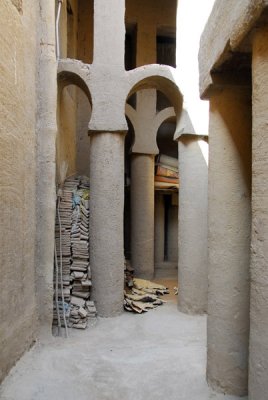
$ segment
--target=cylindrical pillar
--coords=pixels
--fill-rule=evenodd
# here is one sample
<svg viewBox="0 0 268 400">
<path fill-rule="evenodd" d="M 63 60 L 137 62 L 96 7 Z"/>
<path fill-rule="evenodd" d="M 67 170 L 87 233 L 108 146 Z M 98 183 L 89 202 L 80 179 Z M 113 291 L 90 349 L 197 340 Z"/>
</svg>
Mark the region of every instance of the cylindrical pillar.
<svg viewBox="0 0 268 400">
<path fill-rule="evenodd" d="M 169 207 L 168 214 L 168 243 L 167 245 L 168 261 L 174 264 L 178 264 L 178 206 L 172 205 Z"/>
<path fill-rule="evenodd" d="M 268 327 L 268 252 L 268 186 L 267 182 L 268 172 L 268 132 L 267 115 L 268 93 L 268 29 L 256 32 L 253 42 L 253 105 L 252 166 L 252 238 L 251 265 L 251 295 L 250 318 L 249 392 L 249 400 L 266 400 L 268 391 L 268 380 L 267 376 L 268 366 L 268 341 L 267 337 Z"/>
<path fill-rule="evenodd" d="M 132 155 L 131 168 L 131 262 L 135 272 L 135 276 L 150 279 L 154 276 L 154 155 L 142 154 L 134 154 Z"/>
<path fill-rule="evenodd" d="M 226 86 L 210 100 L 210 139 L 209 174 L 209 231 L 208 238 L 209 262 L 208 319 L 208 336 L 207 375 L 208 383 L 215 389 L 225 393 L 241 396 L 247 394 L 248 380 L 248 346 L 249 324 L 249 272 L 250 250 L 251 204 L 251 96 L 250 89 L 236 86 Z"/>
<path fill-rule="evenodd" d="M 91 135 L 90 152 L 90 263 L 92 271 L 92 295 L 95 302 L 98 314 L 103 317 L 109 317 L 114 316 L 122 312 L 123 306 L 124 270 L 123 239 L 123 220 L 124 198 L 124 135 L 121 133 L 96 133 Z"/>
<path fill-rule="evenodd" d="M 179 199 L 179 245 L 178 278 L 179 282 L 178 303 L 180 311 L 193 314 L 201 314 L 206 312 L 207 308 L 207 221 L 207 190 L 208 168 L 207 162 L 208 148 L 207 142 L 198 136 L 192 135 L 182 135 L 179 139 L 179 174 L 180 178 Z"/>
<path fill-rule="evenodd" d="M 165 216 L 164 199 L 162 194 L 156 192 L 155 199 L 155 223 L 154 230 L 155 234 L 154 241 L 154 258 L 155 266 L 161 266 L 161 265 L 164 261 L 164 249 L 165 231 L 164 233 L 165 225 Z"/>
</svg>

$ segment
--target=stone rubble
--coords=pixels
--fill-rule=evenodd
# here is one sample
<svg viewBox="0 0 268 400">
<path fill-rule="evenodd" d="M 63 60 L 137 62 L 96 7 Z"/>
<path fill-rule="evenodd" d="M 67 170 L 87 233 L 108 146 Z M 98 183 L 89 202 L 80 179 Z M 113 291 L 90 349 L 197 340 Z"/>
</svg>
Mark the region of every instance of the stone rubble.
<svg viewBox="0 0 268 400">
<path fill-rule="evenodd" d="M 124 293 L 124 307 L 126 311 L 134 312 L 140 314 L 148 311 L 157 307 L 166 302 L 159 297 L 170 292 L 167 287 L 146 280 L 134 278 L 133 281 L 133 287 L 130 294 L 126 290 Z"/>
<path fill-rule="evenodd" d="M 61 323 L 63 326 L 63 309 L 61 291 L 61 276 L 60 267 L 62 258 L 62 277 L 63 283 L 64 305 L 68 328 L 85 329 L 87 326 L 89 318 L 96 318 L 96 309 L 93 301 L 90 301 L 90 292 L 92 284 L 91 279 L 91 273 L 89 261 L 89 182 L 87 177 L 74 176 L 66 179 L 61 195 L 61 199 L 58 205 L 58 210 L 55 229 L 57 262 L 58 266 L 58 299 Z M 53 321 L 54 325 L 58 325 L 56 302 L 56 267 L 54 270 L 55 297 L 53 317 Z M 61 239 L 60 236 L 60 226 L 61 228 Z"/>
</svg>

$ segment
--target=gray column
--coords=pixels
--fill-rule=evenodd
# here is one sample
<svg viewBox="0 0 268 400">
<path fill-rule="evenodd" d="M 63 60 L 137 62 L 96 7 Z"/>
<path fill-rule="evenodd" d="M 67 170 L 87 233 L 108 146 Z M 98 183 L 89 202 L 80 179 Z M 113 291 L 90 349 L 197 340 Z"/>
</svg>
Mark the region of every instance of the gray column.
<svg viewBox="0 0 268 400">
<path fill-rule="evenodd" d="M 180 179 L 179 198 L 179 249 L 178 272 L 179 287 L 178 300 L 179 309 L 183 312 L 201 314 L 206 312 L 207 306 L 207 198 L 207 178 L 208 174 L 207 155 L 208 150 L 206 140 L 194 135 L 182 135 L 179 139 L 179 175 Z"/>
<path fill-rule="evenodd" d="M 155 215 L 154 238 L 154 261 L 156 266 L 161 265 L 164 261 L 164 242 L 165 234 L 164 230 L 165 226 L 165 216 L 164 199 L 162 194 L 156 192 L 155 199 Z"/>
<path fill-rule="evenodd" d="M 131 262 L 135 272 L 135 276 L 150 279 L 153 277 L 154 273 L 154 156 L 146 154 L 133 154 L 131 164 Z"/>
<path fill-rule="evenodd" d="M 178 261 L 178 207 L 173 205 L 171 205 L 169 209 L 168 216 L 168 250 L 167 248 L 168 256 L 168 261 L 174 263 L 175 265 Z"/>
<path fill-rule="evenodd" d="M 125 31 L 124 15 L 125 13 L 125 0 L 98 0 L 94 2 L 94 39 L 93 54 L 94 52 L 93 62 L 100 65 L 106 64 L 107 68 L 113 66 L 111 65 L 124 66 L 124 53 Z"/>
<path fill-rule="evenodd" d="M 210 100 L 210 145 L 209 168 L 209 232 L 208 237 L 209 259 L 208 324 L 208 333 L 207 378 L 210 385 L 214 388 L 225 393 L 241 396 L 247 394 L 248 378 L 248 342 L 249 320 L 249 276 L 251 201 L 250 187 L 251 167 L 251 111 L 250 90 L 246 88 L 233 87 L 227 86 Z"/>
<path fill-rule="evenodd" d="M 250 318 L 250 337 L 249 378 L 249 400 L 266 400 L 268 391 L 268 274 L 268 162 L 268 132 L 267 115 L 268 93 L 268 30 L 263 29 L 256 33 L 253 42 L 253 124 L 252 149 L 252 218 L 252 240 L 251 263 L 251 295 Z"/>
<path fill-rule="evenodd" d="M 90 154 L 90 263 L 92 271 L 93 299 L 96 303 L 98 315 L 105 317 L 109 317 L 122 313 L 123 307 L 124 267 L 123 242 L 123 218 L 124 196 L 124 135 L 121 133 L 97 133 L 91 135 Z"/>
</svg>

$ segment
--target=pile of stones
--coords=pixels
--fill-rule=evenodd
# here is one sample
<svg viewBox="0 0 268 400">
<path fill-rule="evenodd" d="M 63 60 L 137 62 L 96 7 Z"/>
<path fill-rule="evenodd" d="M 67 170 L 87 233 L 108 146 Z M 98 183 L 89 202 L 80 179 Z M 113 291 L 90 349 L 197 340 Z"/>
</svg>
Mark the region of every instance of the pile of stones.
<svg viewBox="0 0 268 400">
<path fill-rule="evenodd" d="M 58 201 L 56 224 L 56 248 L 54 281 L 55 285 L 54 296 L 55 300 L 54 304 L 53 323 L 59 325 L 57 307 L 57 302 L 60 313 L 60 320 L 63 325 L 63 311 L 64 309 L 68 327 L 80 329 L 86 329 L 89 318 L 96 318 L 96 309 L 93 301 L 90 301 L 90 290 L 92 285 L 91 278 L 91 273 L 89 261 L 89 195 L 90 195 L 88 178 L 78 176 L 74 176 L 67 179 L 65 182 Z M 56 291 L 56 272 L 58 269 L 58 282 L 59 290 Z M 64 302 L 62 302 L 61 289 L 61 281 L 63 285 Z"/>
<path fill-rule="evenodd" d="M 124 307 L 126 311 L 134 312 L 140 314 L 146 312 L 159 306 L 165 303 L 165 301 L 159 297 L 169 293 L 168 288 L 162 285 L 146 280 L 134 278 L 133 281 L 133 286 L 130 292 L 125 290 L 124 297 Z"/>
</svg>

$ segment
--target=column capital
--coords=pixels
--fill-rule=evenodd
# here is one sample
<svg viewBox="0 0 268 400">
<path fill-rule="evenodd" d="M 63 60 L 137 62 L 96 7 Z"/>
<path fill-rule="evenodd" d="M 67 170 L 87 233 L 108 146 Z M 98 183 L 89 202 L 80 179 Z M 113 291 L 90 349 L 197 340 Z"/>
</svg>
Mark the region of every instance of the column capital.
<svg viewBox="0 0 268 400">
<path fill-rule="evenodd" d="M 234 87 L 249 88 L 251 87 L 251 74 L 250 70 L 251 64 L 251 53 L 249 53 L 244 55 L 244 65 L 248 64 L 248 68 L 245 67 L 242 71 L 236 68 L 236 59 L 238 63 L 238 56 L 234 55 L 233 60 L 233 65 L 232 69 L 218 72 L 212 72 L 211 74 L 212 82 L 208 89 L 207 88 L 206 95 L 202 98 L 209 100 L 216 95 L 225 89 Z"/>
<path fill-rule="evenodd" d="M 92 129 L 88 129 L 88 136 L 91 136 L 97 134 L 120 134 L 125 136 L 126 135 L 128 131 L 124 129 L 125 130 L 112 130 Z"/>
<path fill-rule="evenodd" d="M 153 156 L 155 157 L 158 153 L 159 155 L 159 151 L 155 152 L 157 151 L 148 152 L 140 151 L 134 151 L 132 150 L 131 154 L 138 155 Z"/>
<path fill-rule="evenodd" d="M 189 132 L 190 133 L 182 132 L 177 132 L 179 133 L 175 133 L 173 140 L 178 142 L 187 138 L 187 139 L 198 140 L 203 140 L 208 141 L 209 136 L 207 135 L 200 135 L 195 133 Z"/>
</svg>

